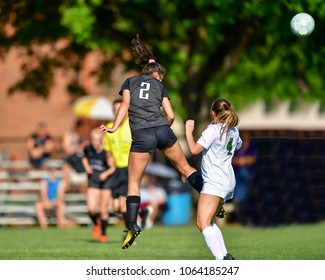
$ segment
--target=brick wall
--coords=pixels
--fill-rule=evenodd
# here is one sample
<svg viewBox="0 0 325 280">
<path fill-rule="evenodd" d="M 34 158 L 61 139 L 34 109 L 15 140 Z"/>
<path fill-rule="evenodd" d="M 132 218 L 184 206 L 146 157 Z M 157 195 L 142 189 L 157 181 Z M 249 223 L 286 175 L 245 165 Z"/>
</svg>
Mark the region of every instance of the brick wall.
<svg viewBox="0 0 325 280">
<path fill-rule="evenodd" d="M 48 123 L 49 130 L 56 140 L 58 151 L 60 148 L 60 141 L 65 131 L 71 128 L 76 118 L 73 114 L 71 108 L 72 101 L 68 93 L 65 89 L 71 74 L 58 70 L 55 74 L 54 84 L 50 91 L 48 99 L 44 99 L 27 92 L 17 92 L 10 96 L 8 94 L 8 89 L 21 78 L 20 65 L 25 59 L 23 49 L 12 48 L 4 60 L 0 62 L 0 149 L 4 150 L 12 157 L 26 158 L 25 139 L 35 128 L 39 119 L 45 119 Z M 98 59 L 98 54 L 94 53 L 87 56 L 83 64 L 84 68 L 79 76 L 83 86 L 89 94 L 100 95 L 104 95 L 112 99 L 116 98 L 118 91 L 120 85 L 129 74 L 124 73 L 122 66 L 117 67 L 112 75 L 113 85 L 110 86 L 98 85 L 95 77 L 90 74 L 95 66 Z"/>
</svg>

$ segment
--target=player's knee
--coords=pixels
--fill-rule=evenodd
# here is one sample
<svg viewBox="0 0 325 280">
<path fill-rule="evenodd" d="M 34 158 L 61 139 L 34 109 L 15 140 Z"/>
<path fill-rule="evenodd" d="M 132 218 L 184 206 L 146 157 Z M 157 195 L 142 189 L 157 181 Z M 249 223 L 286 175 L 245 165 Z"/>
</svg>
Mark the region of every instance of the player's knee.
<svg viewBox="0 0 325 280">
<path fill-rule="evenodd" d="M 107 220 L 108 218 L 109 217 L 107 213 L 101 213 L 100 215 L 100 219 L 103 220 Z"/>
<path fill-rule="evenodd" d="M 197 218 L 197 228 L 202 232 L 205 227 L 204 224 L 205 223 L 201 220 L 203 219 Z"/>
<path fill-rule="evenodd" d="M 35 206 L 36 210 L 41 211 L 46 209 L 46 205 L 41 201 L 39 201 L 35 203 Z"/>
<path fill-rule="evenodd" d="M 98 212 L 97 211 L 95 207 L 89 207 L 88 205 L 88 214 L 90 215 L 94 215 Z"/>
<path fill-rule="evenodd" d="M 201 222 L 199 221 L 197 221 L 197 228 L 200 229 L 198 230 L 202 232 L 203 231 L 203 227 Z"/>
<path fill-rule="evenodd" d="M 197 228 L 202 232 L 205 228 L 210 226 L 211 224 L 211 219 L 210 217 L 206 217 L 198 215 L 197 218 Z"/>
</svg>

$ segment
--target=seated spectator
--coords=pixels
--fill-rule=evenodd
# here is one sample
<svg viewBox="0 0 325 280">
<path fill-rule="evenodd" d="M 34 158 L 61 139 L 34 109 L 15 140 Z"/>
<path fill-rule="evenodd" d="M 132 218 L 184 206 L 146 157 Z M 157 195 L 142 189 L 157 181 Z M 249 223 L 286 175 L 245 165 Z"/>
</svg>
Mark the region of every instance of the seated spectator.
<svg viewBox="0 0 325 280">
<path fill-rule="evenodd" d="M 164 188 L 158 185 L 156 177 L 148 174 L 144 174 L 141 183 L 140 191 L 141 199 L 141 203 L 140 207 L 141 211 L 139 212 L 142 219 L 142 228 L 150 228 L 153 226 L 162 210 L 162 209 L 165 204 L 167 200 L 167 194 Z"/>
<path fill-rule="evenodd" d="M 65 163 L 63 167 L 64 178 L 67 184 L 67 190 L 71 191 L 75 191 L 85 193 L 87 188 L 87 174 L 82 163 L 83 152 L 84 148 L 87 143 L 81 133 L 82 127 L 83 124 L 81 120 L 77 120 L 75 124 L 73 129 L 66 132 L 63 137 L 63 142 L 62 144 L 65 155 Z"/>
<path fill-rule="evenodd" d="M 27 142 L 27 146 L 29 161 L 33 168 L 40 169 L 45 162 L 50 159 L 54 148 L 54 144 L 51 136 L 48 131 L 47 127 L 47 123 L 43 120 L 38 123 L 37 130 L 28 138 Z"/>
<path fill-rule="evenodd" d="M 48 226 L 46 214 L 47 211 L 56 211 L 57 227 L 62 228 L 64 225 L 64 212 L 65 206 L 64 199 L 65 185 L 63 180 L 58 177 L 57 170 L 58 169 L 54 164 L 49 163 L 48 169 L 49 173 L 49 177 L 45 179 L 41 180 L 40 195 L 40 200 L 35 203 L 36 215 L 41 228 L 47 228 Z"/>
</svg>

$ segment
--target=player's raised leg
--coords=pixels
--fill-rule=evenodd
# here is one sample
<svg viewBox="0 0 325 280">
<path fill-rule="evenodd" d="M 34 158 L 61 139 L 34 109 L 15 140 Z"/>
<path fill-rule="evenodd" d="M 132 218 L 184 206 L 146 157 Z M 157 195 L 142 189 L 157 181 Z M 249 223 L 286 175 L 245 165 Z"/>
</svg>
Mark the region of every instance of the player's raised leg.
<svg viewBox="0 0 325 280">
<path fill-rule="evenodd" d="M 189 165 L 186 159 L 182 149 L 179 143 L 179 141 L 175 141 L 177 142 L 172 146 L 162 151 L 166 157 L 170 160 L 175 167 L 182 175 L 186 177 L 189 183 L 200 193 L 202 189 L 203 184 L 203 180 L 201 175 L 198 173 L 196 169 Z"/>
</svg>

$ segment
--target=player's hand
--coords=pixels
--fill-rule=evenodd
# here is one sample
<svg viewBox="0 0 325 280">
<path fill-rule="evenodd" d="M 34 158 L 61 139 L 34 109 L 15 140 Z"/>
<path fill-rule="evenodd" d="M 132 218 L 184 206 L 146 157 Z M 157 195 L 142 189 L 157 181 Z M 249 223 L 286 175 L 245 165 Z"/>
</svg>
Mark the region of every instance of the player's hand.
<svg viewBox="0 0 325 280">
<path fill-rule="evenodd" d="M 99 174 L 99 178 L 101 181 L 105 181 L 106 180 L 108 176 L 107 176 L 106 172 L 103 172 Z"/>
<path fill-rule="evenodd" d="M 185 126 L 187 134 L 188 133 L 193 133 L 195 125 L 195 124 L 194 120 L 187 120 Z"/>
<path fill-rule="evenodd" d="M 115 131 L 111 128 L 106 127 L 105 125 L 101 125 L 99 129 L 102 133 L 109 132 L 107 133 L 111 133 Z"/>
<path fill-rule="evenodd" d="M 86 167 L 88 168 L 85 168 L 86 173 L 89 174 L 93 174 L 93 169 L 90 167 Z"/>
</svg>

